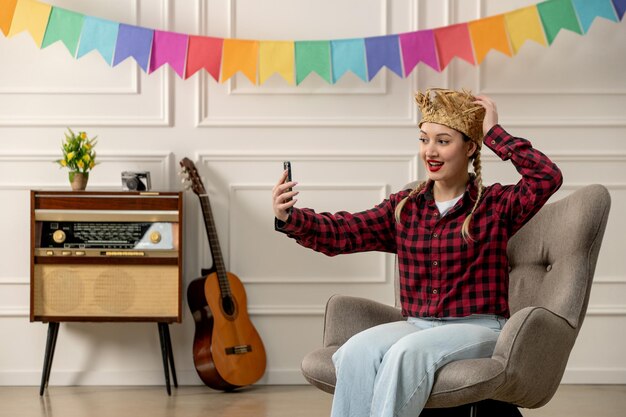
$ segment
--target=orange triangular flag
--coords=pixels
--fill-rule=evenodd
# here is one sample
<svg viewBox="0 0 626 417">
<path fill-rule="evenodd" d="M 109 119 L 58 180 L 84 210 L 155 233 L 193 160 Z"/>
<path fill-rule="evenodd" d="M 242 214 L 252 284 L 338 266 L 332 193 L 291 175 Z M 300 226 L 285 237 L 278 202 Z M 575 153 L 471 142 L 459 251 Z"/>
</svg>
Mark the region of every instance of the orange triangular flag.
<svg viewBox="0 0 626 417">
<path fill-rule="evenodd" d="M 15 9 L 16 8 L 17 0 L 0 0 L 0 30 L 4 33 L 5 37 L 9 32 Z"/>
<path fill-rule="evenodd" d="M 490 50 L 494 49 L 499 51 L 510 57 L 512 53 L 509 43 L 505 25 L 504 14 L 494 16 L 470 22 L 469 23 L 469 29 L 474 48 L 477 63 L 480 64 Z"/>
<path fill-rule="evenodd" d="M 225 82 L 240 70 L 253 84 L 256 84 L 258 60 L 259 41 L 253 40 L 225 39 L 223 45 L 222 71 L 221 82 Z"/>
</svg>

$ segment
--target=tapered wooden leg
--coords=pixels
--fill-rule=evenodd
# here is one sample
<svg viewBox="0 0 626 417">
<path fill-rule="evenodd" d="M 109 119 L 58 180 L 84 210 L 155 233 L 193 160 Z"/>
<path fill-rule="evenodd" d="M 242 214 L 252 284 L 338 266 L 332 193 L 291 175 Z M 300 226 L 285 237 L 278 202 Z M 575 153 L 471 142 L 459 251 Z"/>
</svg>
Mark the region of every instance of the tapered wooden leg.
<svg viewBox="0 0 626 417">
<path fill-rule="evenodd" d="M 178 385 L 173 353 L 170 334 L 169 329 L 169 325 L 166 323 L 163 328 L 164 328 L 165 338 L 167 347 L 167 351 L 171 373 L 172 378 L 173 382 L 175 388 L 178 388 Z"/>
<path fill-rule="evenodd" d="M 168 325 L 165 323 L 158 323 L 158 327 L 162 356 L 164 372 L 165 376 L 166 388 L 168 395 L 171 395 L 171 390 L 169 373 L 168 360 L 168 353 L 164 327 Z"/>
<path fill-rule="evenodd" d="M 40 388 L 40 396 L 42 396 L 48 384 L 51 371 L 51 368 L 54 355 L 57 338 L 59 327 L 59 322 L 50 322 L 48 328 L 48 333 L 42 373 L 42 376 Z"/>
</svg>

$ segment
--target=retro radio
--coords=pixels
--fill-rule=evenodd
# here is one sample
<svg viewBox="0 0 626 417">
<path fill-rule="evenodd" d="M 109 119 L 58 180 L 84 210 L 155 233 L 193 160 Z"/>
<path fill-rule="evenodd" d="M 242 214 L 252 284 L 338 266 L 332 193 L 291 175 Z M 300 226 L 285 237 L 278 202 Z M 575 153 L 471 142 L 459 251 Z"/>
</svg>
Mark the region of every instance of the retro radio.
<svg viewBox="0 0 626 417">
<path fill-rule="evenodd" d="M 181 322 L 182 242 L 181 238 L 182 220 L 182 193 L 100 192 L 67 192 L 31 191 L 31 300 L 30 315 L 31 321 L 142 321 Z"/>
</svg>

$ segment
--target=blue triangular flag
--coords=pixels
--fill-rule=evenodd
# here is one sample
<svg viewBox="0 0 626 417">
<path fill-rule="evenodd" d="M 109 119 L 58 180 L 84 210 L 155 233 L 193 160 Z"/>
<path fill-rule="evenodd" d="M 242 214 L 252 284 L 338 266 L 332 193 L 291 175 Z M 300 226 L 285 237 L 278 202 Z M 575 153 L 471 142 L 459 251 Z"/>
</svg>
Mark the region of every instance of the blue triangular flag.
<svg viewBox="0 0 626 417">
<path fill-rule="evenodd" d="M 612 21 L 618 22 L 615 10 L 611 1 L 612 0 L 595 0 L 591 1 L 587 0 L 572 0 L 575 9 L 582 27 L 583 33 L 587 33 L 589 28 L 596 17 L 602 17 Z"/>
<path fill-rule="evenodd" d="M 113 66 L 115 66 L 129 57 L 133 57 L 143 70 L 145 72 L 147 72 L 149 63 L 153 39 L 154 31 L 151 29 L 123 24 L 120 24 L 115 51 Z"/>
<path fill-rule="evenodd" d="M 112 60 L 117 38 L 119 23 L 90 16 L 85 16 L 81 36 L 77 57 L 78 59 L 93 50 L 97 50 L 108 64 L 111 65 Z"/>
<path fill-rule="evenodd" d="M 398 35 L 386 35 L 388 36 L 370 37 L 365 39 L 368 75 L 369 80 L 373 79 L 384 65 L 400 77 L 403 77 L 402 67 Z"/>
<path fill-rule="evenodd" d="M 364 81 L 367 81 L 365 54 L 365 46 L 363 37 L 358 39 L 331 40 L 331 55 L 332 65 L 333 83 L 340 79 L 347 71 L 351 71 Z"/>
</svg>

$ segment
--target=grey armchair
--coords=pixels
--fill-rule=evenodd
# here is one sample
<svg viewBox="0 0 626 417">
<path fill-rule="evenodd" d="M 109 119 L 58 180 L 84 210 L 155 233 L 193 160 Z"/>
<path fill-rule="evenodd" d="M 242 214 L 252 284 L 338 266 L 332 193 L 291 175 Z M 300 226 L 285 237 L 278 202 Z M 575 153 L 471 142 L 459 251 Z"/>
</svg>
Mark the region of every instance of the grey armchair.
<svg viewBox="0 0 626 417">
<path fill-rule="evenodd" d="M 450 363 L 439 370 L 429 399 L 421 416 L 444 415 L 475 415 L 521 416 L 517 408 L 537 408 L 543 406 L 552 398 L 560 383 L 571 351 L 584 319 L 597 259 L 606 226 L 611 201 L 607 189 L 600 185 L 589 185 L 558 201 L 547 205 L 509 241 L 508 252 L 510 268 L 509 300 L 511 316 L 503 329 L 491 358 L 464 360 Z M 307 381 L 324 391 L 333 393 L 336 379 L 331 357 L 338 347 L 358 332 L 382 323 L 403 320 L 398 307 L 397 280 L 396 274 L 396 307 L 389 306 L 365 299 L 338 295 L 330 298 L 326 308 L 323 347 L 308 354 L 302 361 L 302 372 Z"/>
</svg>

